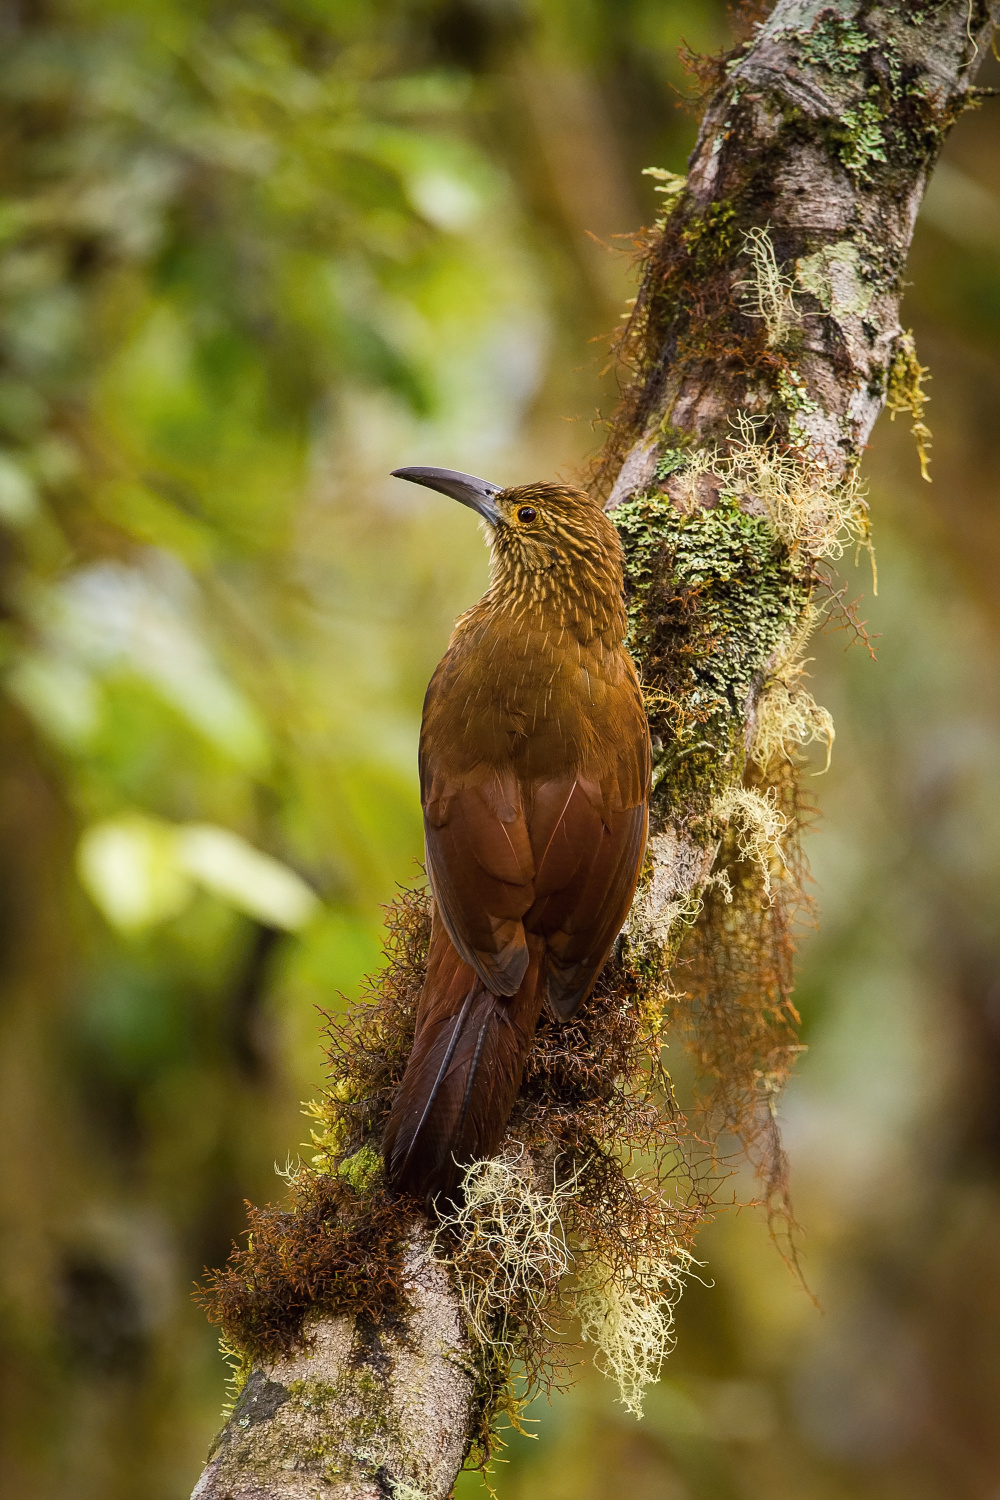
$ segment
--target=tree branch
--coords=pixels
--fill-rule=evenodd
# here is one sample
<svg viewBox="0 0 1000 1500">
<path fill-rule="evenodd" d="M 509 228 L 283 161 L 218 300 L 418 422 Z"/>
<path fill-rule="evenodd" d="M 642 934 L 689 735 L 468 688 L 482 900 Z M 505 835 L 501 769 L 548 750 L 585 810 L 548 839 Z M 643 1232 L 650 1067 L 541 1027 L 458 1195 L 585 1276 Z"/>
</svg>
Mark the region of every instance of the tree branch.
<svg viewBox="0 0 1000 1500">
<path fill-rule="evenodd" d="M 679 940 L 678 924 L 665 916 L 698 903 L 711 872 L 734 788 L 740 786 L 760 725 L 760 709 L 776 656 L 805 616 L 817 560 L 830 553 L 830 534 L 877 416 L 884 404 L 912 413 L 917 442 L 925 443 L 916 356 L 898 321 L 901 278 L 920 201 L 941 142 L 968 100 L 972 79 L 1000 14 L 1000 3 L 884 4 L 781 0 L 753 40 L 733 56 L 709 99 L 686 185 L 666 182 L 669 209 L 650 251 L 643 285 L 620 352 L 633 377 L 596 478 L 624 532 L 634 585 L 650 558 L 635 551 L 643 525 L 654 542 L 697 511 L 719 528 L 762 515 L 781 541 L 792 584 L 777 593 L 766 631 L 751 606 L 732 628 L 719 714 L 700 726 L 688 749 L 669 721 L 659 742 L 651 869 L 632 920 L 668 962 Z M 393 1325 L 315 1311 L 308 1319 L 306 1348 L 255 1367 L 194 1493 L 198 1500 L 366 1500 L 448 1496 L 480 1420 L 473 1354 L 450 1273 L 428 1256 L 429 1230 L 422 1222 L 411 1233 L 405 1258 L 410 1308 Z M 654 648 L 643 663 L 647 681 L 658 681 Z"/>
<path fill-rule="evenodd" d="M 461 1311 L 445 1269 L 429 1256 L 430 1231 L 423 1220 L 411 1230 L 406 1257 L 409 1308 L 406 1319 L 376 1327 L 368 1320 L 315 1314 L 306 1324 L 307 1348 L 251 1372 L 228 1423 L 217 1440 L 191 1500 L 312 1500 L 319 1494 L 362 1500 L 403 1500 L 448 1495 L 469 1447 L 475 1373 Z"/>
</svg>

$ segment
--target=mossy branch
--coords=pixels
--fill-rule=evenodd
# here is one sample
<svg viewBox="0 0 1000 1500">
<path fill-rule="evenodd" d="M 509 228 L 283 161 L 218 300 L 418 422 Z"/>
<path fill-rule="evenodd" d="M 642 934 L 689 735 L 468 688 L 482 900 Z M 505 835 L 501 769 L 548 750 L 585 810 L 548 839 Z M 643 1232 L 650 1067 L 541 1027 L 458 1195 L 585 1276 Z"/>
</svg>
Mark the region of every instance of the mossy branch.
<svg viewBox="0 0 1000 1500">
<path fill-rule="evenodd" d="M 792 989 L 793 929 L 802 912 L 797 746 L 832 739 L 833 723 L 803 687 L 804 652 L 834 562 L 847 546 L 868 546 L 867 514 L 856 478 L 861 454 L 882 405 L 910 412 L 925 457 L 920 364 L 897 316 L 902 273 L 921 196 L 943 138 L 962 109 L 1000 7 L 980 0 L 899 6 L 781 0 L 754 37 L 718 65 L 686 182 L 657 168 L 664 213 L 645 247 L 645 278 L 617 352 L 628 386 L 593 478 L 623 534 L 632 645 L 642 668 L 657 764 L 650 847 L 629 927 L 584 1012 L 565 1026 L 542 1023 L 499 1161 L 472 1168 L 465 1209 L 433 1228 L 383 1191 L 376 1145 L 408 1051 L 426 944 L 427 902 L 415 894 L 392 908 L 388 966 L 373 980 L 368 1004 L 332 1031 L 330 1088 L 313 1108 L 315 1155 L 293 1175 L 291 1207 L 254 1212 L 252 1239 L 215 1278 L 205 1297 L 247 1379 L 195 1494 L 202 1500 L 309 1497 L 444 1500 L 464 1459 L 486 1460 L 497 1411 L 518 1412 L 510 1364 L 516 1354 L 531 1381 L 551 1379 L 566 1348 L 550 1338 L 575 1320 L 634 1410 L 670 1345 L 670 1314 L 733 1135 L 755 1163 L 774 1232 L 791 1261 L 797 1252 L 775 1104 L 798 1049 Z M 666 1031 L 687 1044 L 700 1080 L 694 1128 L 682 1116 L 660 1057 Z"/>
</svg>

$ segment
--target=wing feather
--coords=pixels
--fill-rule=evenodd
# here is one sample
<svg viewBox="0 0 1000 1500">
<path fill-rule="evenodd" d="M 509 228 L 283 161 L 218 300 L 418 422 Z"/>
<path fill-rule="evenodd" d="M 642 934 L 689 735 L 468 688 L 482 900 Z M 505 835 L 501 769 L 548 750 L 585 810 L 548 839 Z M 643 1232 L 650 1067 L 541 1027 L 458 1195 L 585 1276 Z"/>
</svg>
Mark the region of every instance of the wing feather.
<svg viewBox="0 0 1000 1500">
<path fill-rule="evenodd" d="M 498 817 L 493 774 L 487 771 L 484 781 L 458 789 L 434 800 L 434 817 L 425 816 L 425 839 L 428 877 L 444 924 L 457 952 L 495 994 L 512 995 L 518 990 L 528 966 L 528 953 L 522 919 L 534 901 L 534 864 L 519 795 L 514 817 Z M 516 806 L 510 799 L 503 801 L 500 811 L 508 813 Z"/>
<path fill-rule="evenodd" d="M 628 683 L 621 699 L 617 735 L 603 737 L 591 763 L 578 764 L 562 773 L 520 782 L 511 763 L 503 769 L 488 764 L 451 772 L 432 754 L 426 736 L 422 744 L 421 769 L 428 875 L 443 925 L 458 955 L 495 995 L 512 996 L 518 991 L 529 965 L 528 934 L 543 938 L 547 957 L 547 1001 L 558 1016 L 570 1016 L 590 991 L 625 920 L 636 885 L 646 837 L 650 770 L 649 734 L 634 684 Z"/>
<path fill-rule="evenodd" d="M 645 804 L 612 815 L 611 826 L 605 828 L 599 850 L 585 883 L 573 891 L 575 898 L 559 915 L 552 911 L 546 924 L 549 962 L 547 992 L 548 1007 L 562 1020 L 572 1015 L 590 992 L 628 915 L 645 846 L 647 827 L 647 810 Z"/>
</svg>

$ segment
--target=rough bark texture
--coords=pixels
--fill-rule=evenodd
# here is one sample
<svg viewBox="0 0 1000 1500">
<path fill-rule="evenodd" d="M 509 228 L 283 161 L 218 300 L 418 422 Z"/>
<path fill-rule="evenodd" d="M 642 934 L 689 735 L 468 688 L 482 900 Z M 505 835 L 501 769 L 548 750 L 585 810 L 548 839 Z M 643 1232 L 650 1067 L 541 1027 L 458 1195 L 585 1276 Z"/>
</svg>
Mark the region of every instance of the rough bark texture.
<svg viewBox="0 0 1000 1500">
<path fill-rule="evenodd" d="M 639 375 L 599 473 L 610 512 L 652 483 L 661 455 L 680 439 L 727 446 L 737 411 L 760 419 L 768 436 L 827 467 L 834 479 L 855 469 L 887 397 L 905 410 L 920 369 L 898 319 L 903 273 L 923 192 L 947 131 L 962 111 L 1000 10 L 979 1 L 884 4 L 780 0 L 750 46 L 728 66 L 726 80 L 709 99 L 687 178 L 654 249 L 632 319 L 639 327 Z M 653 807 L 653 906 L 697 895 L 711 869 L 716 845 L 690 835 L 666 809 Z M 748 279 L 748 232 L 765 228 L 785 287 L 775 287 L 792 324 L 785 336 L 766 326 Z M 743 707 L 743 744 L 750 750 L 763 675 L 758 672 Z M 711 476 L 702 479 L 703 504 L 715 501 Z"/>
<path fill-rule="evenodd" d="M 729 68 L 727 82 L 708 102 L 682 201 L 668 223 L 666 237 L 671 246 L 696 217 L 713 216 L 720 250 L 698 304 L 669 305 L 651 330 L 661 352 L 643 384 L 639 410 L 646 420 L 615 481 L 609 507 L 650 481 L 664 423 L 699 438 L 724 438 L 734 409 L 764 410 L 770 393 L 761 369 L 748 369 L 737 348 L 727 358 L 708 348 L 700 361 L 687 336 L 693 323 L 730 322 L 733 287 L 740 280 L 741 230 L 767 226 L 780 262 L 797 265 L 796 290 L 806 311 L 797 366 L 806 386 L 797 421 L 832 467 L 845 468 L 864 447 L 885 399 L 890 368 L 898 347 L 901 277 L 927 180 L 946 133 L 963 108 L 999 9 L 976 0 L 956 0 L 949 4 L 821 4 L 814 0 L 781 0 L 746 53 Z M 655 295 L 659 256 L 655 255 L 643 298 Z"/>
<path fill-rule="evenodd" d="M 429 1232 L 423 1223 L 414 1227 L 407 1258 L 409 1315 L 395 1326 L 362 1326 L 360 1320 L 316 1315 L 307 1325 L 308 1348 L 252 1372 L 213 1450 L 191 1500 L 314 1500 L 318 1495 L 360 1500 L 448 1495 L 470 1444 L 475 1373 L 461 1314 L 444 1269 L 428 1256 Z"/>
<path fill-rule="evenodd" d="M 902 409 L 914 394 L 915 359 L 898 323 L 901 278 L 921 197 L 944 135 L 963 106 L 1000 11 L 1000 0 L 886 4 L 783 0 L 731 64 L 708 103 L 686 187 L 676 195 L 649 261 L 628 350 L 637 375 L 598 478 L 612 510 L 652 484 L 660 459 L 677 446 L 727 445 L 736 411 L 763 419 L 762 437 L 837 477 L 852 472 L 886 398 Z M 400 1327 L 375 1331 L 348 1318 L 314 1315 L 309 1350 L 253 1373 L 195 1491 L 198 1500 L 333 1500 L 448 1496 L 471 1441 L 477 1418 L 474 1371 L 456 1294 L 444 1270 L 426 1259 L 427 1230 L 415 1229 L 409 1254 L 412 1312 Z M 666 788 L 653 813 L 653 877 L 642 898 L 647 927 L 665 908 L 697 898 L 712 868 L 716 844 L 703 831 L 695 836 Z M 757 668 L 734 716 L 735 738 L 717 748 L 711 793 L 741 777 L 766 671 Z M 775 269 L 774 306 L 788 313 L 788 329 L 769 325 L 753 287 L 750 230 L 766 229 Z M 717 492 L 707 471 L 698 500 L 711 507 Z"/>
</svg>

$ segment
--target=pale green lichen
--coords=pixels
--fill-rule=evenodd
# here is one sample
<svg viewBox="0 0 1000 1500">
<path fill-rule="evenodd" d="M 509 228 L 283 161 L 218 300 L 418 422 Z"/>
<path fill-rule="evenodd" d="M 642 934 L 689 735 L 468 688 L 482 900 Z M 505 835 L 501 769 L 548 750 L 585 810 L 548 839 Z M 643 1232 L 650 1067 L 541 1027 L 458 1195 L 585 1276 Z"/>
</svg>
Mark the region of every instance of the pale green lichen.
<svg viewBox="0 0 1000 1500">
<path fill-rule="evenodd" d="M 841 109 L 830 132 L 830 138 L 837 156 L 856 184 L 871 182 L 873 164 L 887 162 L 889 118 L 880 101 L 887 95 L 885 102 L 901 100 L 904 92 L 902 66 L 897 46 L 891 37 L 879 39 L 866 32 L 852 19 L 830 10 L 821 13 L 808 29 L 793 32 L 801 60 L 806 64 L 823 69 L 835 80 L 866 78 L 873 79 L 864 96 Z M 871 64 L 864 61 L 877 53 L 881 73 L 874 76 Z"/>
<path fill-rule="evenodd" d="M 680 470 L 690 463 L 692 458 L 692 449 L 679 447 L 662 449 L 656 465 L 654 478 L 661 483 L 674 473 Z"/>
<path fill-rule="evenodd" d="M 872 182 L 876 166 L 900 158 L 912 163 L 931 159 L 954 116 L 950 108 L 939 105 L 939 85 L 926 73 L 905 65 L 897 38 L 898 27 L 876 23 L 877 31 L 865 31 L 865 25 L 830 8 L 823 10 L 808 28 L 790 31 L 801 63 L 825 72 L 824 87 L 833 107 L 831 122 L 820 126 L 829 146 L 858 186 Z M 905 22 L 920 25 L 922 12 L 906 10 Z"/>
<path fill-rule="evenodd" d="M 799 259 L 796 264 L 796 278 L 801 288 L 815 297 L 825 311 L 838 318 L 849 315 L 863 316 L 868 312 L 877 288 L 865 277 L 858 248 L 853 242 L 846 240 L 824 247 L 812 255 Z"/>
<path fill-rule="evenodd" d="M 389 1476 L 388 1482 L 392 1490 L 393 1500 L 434 1500 L 426 1491 L 418 1488 L 405 1481 Z"/>
<path fill-rule="evenodd" d="M 837 152 L 842 163 L 856 183 L 872 182 L 871 166 L 875 163 L 887 163 L 887 142 L 884 128 L 886 118 L 883 112 L 871 98 L 864 98 L 840 115 L 840 123 L 846 133 L 838 137 Z"/>
<path fill-rule="evenodd" d="M 654 191 L 663 197 L 663 213 L 655 222 L 654 227 L 659 231 L 663 230 L 669 217 L 684 191 L 687 183 L 687 177 L 662 168 L 656 167 L 646 167 L 641 174 L 655 179 Z"/>
<path fill-rule="evenodd" d="M 742 311 L 749 317 L 762 320 L 766 330 L 768 347 L 775 348 L 785 345 L 792 330 L 798 328 L 801 320 L 794 298 L 794 282 L 779 269 L 771 237 L 766 227 L 756 227 L 744 234 L 744 250 L 750 260 L 749 275 L 736 283 L 735 289 L 742 293 Z"/>
<path fill-rule="evenodd" d="M 679 1250 L 672 1257 L 654 1261 L 645 1258 L 636 1266 L 613 1271 L 598 1264 L 588 1267 L 581 1277 L 575 1303 L 583 1340 L 597 1346 L 596 1366 L 618 1385 L 621 1403 L 638 1418 L 642 1418 L 644 1389 L 659 1378 L 664 1361 L 674 1347 L 674 1310 L 694 1260 L 688 1252 Z"/>
<path fill-rule="evenodd" d="M 834 74 L 845 75 L 855 72 L 860 59 L 872 49 L 874 40 L 850 19 L 829 11 L 820 15 L 809 29 L 794 32 L 800 44 L 800 55 L 804 61 L 814 66 L 819 66 Z"/>
<path fill-rule="evenodd" d="M 731 444 L 728 453 L 717 456 L 713 464 L 723 483 L 723 491 L 738 499 L 761 504 L 772 529 L 800 566 L 824 559 L 839 559 L 851 543 L 869 546 L 868 511 L 856 468 L 842 476 L 822 461 L 801 453 L 781 452 L 771 444 L 759 441 L 755 420 L 741 413 L 735 419 L 739 438 Z M 804 397 L 801 411 L 818 409 Z"/>
<path fill-rule="evenodd" d="M 763 794 L 752 788 L 733 784 L 726 789 L 713 805 L 712 814 L 718 824 L 735 832 L 739 858 L 754 863 L 761 871 L 763 900 L 769 904 L 771 899 L 773 873 L 780 873 L 784 866 L 782 843 L 787 830 L 788 821 L 777 806 L 773 791 Z"/>
<path fill-rule="evenodd" d="M 599 1348 L 598 1366 L 618 1383 L 622 1402 L 637 1416 L 641 1416 L 643 1388 L 657 1379 L 663 1362 L 673 1346 L 673 1310 L 693 1260 L 678 1238 L 669 1206 L 664 1202 L 658 1236 L 659 1254 L 628 1257 L 611 1266 L 596 1254 L 585 1237 L 575 1238 L 571 1252 L 563 1216 L 579 1190 L 578 1174 L 543 1185 L 536 1181 L 538 1166 L 513 1142 L 502 1156 L 473 1163 L 465 1173 L 462 1204 L 442 1219 L 434 1245 L 439 1259 L 453 1270 L 474 1341 L 509 1361 L 517 1351 L 518 1328 L 510 1326 L 510 1308 L 529 1309 L 543 1321 L 573 1312 L 579 1319 L 582 1337 Z M 572 1268 L 576 1284 L 560 1298 L 561 1285 Z M 654 1200 L 656 1189 L 647 1188 L 647 1203 Z"/>
<path fill-rule="evenodd" d="M 803 449 L 809 445 L 809 434 L 800 421 L 800 415 L 817 413 L 820 406 L 809 396 L 806 381 L 794 367 L 787 365 L 778 371 L 775 381 L 775 391 L 779 403 L 786 413 L 789 439 Z"/>
<path fill-rule="evenodd" d="M 512 1306 L 526 1305 L 542 1316 L 573 1261 L 567 1242 L 561 1214 L 577 1188 L 576 1176 L 541 1186 L 533 1180 L 532 1165 L 523 1148 L 514 1143 L 500 1156 L 473 1162 L 465 1173 L 461 1204 L 442 1217 L 434 1240 L 434 1254 L 454 1270 L 467 1321 L 476 1343 L 505 1349 L 511 1358 L 516 1351 L 516 1330 L 506 1328 L 506 1315 Z"/>
<path fill-rule="evenodd" d="M 826 747 L 826 771 L 829 767 L 835 735 L 833 719 L 828 710 L 817 703 L 803 683 L 807 665 L 804 654 L 808 640 L 819 621 L 821 612 L 810 602 L 778 650 L 757 706 L 756 725 L 750 752 L 750 760 L 764 773 L 779 759 L 794 765 L 797 752 L 806 745 L 818 742 Z"/>
</svg>

